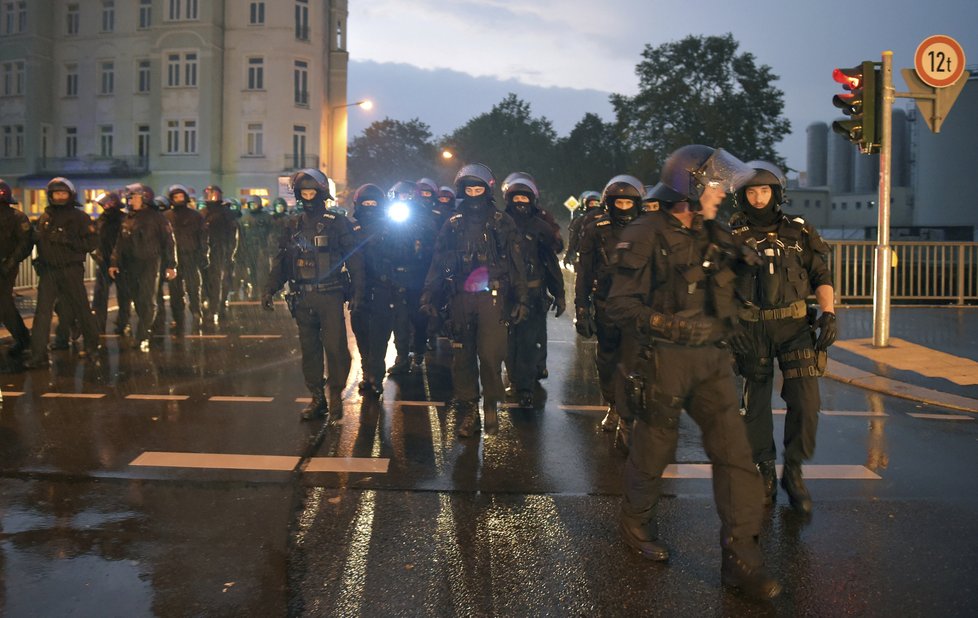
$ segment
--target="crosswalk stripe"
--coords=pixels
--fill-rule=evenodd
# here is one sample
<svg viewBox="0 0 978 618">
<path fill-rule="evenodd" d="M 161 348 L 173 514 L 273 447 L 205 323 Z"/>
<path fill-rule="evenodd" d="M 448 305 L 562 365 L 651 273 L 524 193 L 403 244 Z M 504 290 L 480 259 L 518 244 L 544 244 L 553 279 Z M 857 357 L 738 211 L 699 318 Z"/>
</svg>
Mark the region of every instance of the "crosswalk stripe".
<svg viewBox="0 0 978 618">
<path fill-rule="evenodd" d="M 189 395 L 168 395 L 146 394 L 130 394 L 124 398 L 128 400 L 144 400 L 177 401 L 181 401 L 189 399 Z"/>
<path fill-rule="evenodd" d="M 106 396 L 104 393 L 44 393 L 41 398 L 60 398 L 93 399 L 100 399 Z"/>
<path fill-rule="evenodd" d="M 173 452 L 159 452 L 149 451 L 143 453 L 130 462 L 129 466 L 152 467 L 167 467 L 213 469 L 261 470 L 276 471 L 292 471 L 301 459 L 297 456 L 252 455 L 236 454 L 201 453 Z"/>
<path fill-rule="evenodd" d="M 806 480 L 880 480 L 881 477 L 864 466 L 860 465 L 837 465 L 807 464 L 803 467 L 803 475 Z M 670 464 L 663 473 L 663 478 L 680 479 L 708 479 L 712 477 L 712 464 Z M 778 474 L 780 475 L 782 466 L 778 465 Z"/>
<path fill-rule="evenodd" d="M 312 457 L 303 472 L 355 472 L 384 474 L 388 472 L 390 460 L 386 458 L 331 457 Z"/>
<path fill-rule="evenodd" d="M 605 405 L 568 405 L 564 404 L 559 406 L 559 409 L 566 411 L 582 411 L 607 412 L 609 406 Z"/>
<path fill-rule="evenodd" d="M 909 416 L 920 419 L 937 420 L 966 421 L 970 421 L 974 420 L 974 417 L 961 415 L 949 414 L 937 414 L 915 413 L 908 413 Z"/>
<path fill-rule="evenodd" d="M 254 335 L 239 335 L 239 339 L 281 339 L 283 335 L 271 334 L 258 334 Z"/>
<path fill-rule="evenodd" d="M 24 395 L 24 392 L 20 391 L 0 391 L 0 397 L 19 397 Z"/>
<path fill-rule="evenodd" d="M 840 416 L 863 417 L 885 417 L 889 415 L 881 412 L 865 411 L 849 411 L 827 410 L 820 410 L 819 414 L 826 416 Z M 774 409 L 773 412 L 776 415 L 786 415 L 786 409 Z"/>
<path fill-rule="evenodd" d="M 399 400 L 395 400 L 391 402 L 394 406 L 411 407 L 427 407 L 431 406 L 440 407 L 445 405 L 445 402 L 439 401 L 421 401 Z"/>
<path fill-rule="evenodd" d="M 228 337 L 227 335 L 219 334 L 191 334 L 183 336 L 187 339 L 224 339 Z"/>
<path fill-rule="evenodd" d="M 250 403 L 266 403 L 273 402 L 275 398 L 273 397 L 249 396 L 211 396 L 208 401 L 217 402 Z"/>
</svg>

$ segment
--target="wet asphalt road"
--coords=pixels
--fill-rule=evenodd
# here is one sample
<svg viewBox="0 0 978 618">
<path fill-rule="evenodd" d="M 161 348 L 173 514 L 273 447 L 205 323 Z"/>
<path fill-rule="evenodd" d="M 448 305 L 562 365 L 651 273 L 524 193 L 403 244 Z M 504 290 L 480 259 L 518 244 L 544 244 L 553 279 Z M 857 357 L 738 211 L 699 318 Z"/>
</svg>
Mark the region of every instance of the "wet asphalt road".
<svg viewBox="0 0 978 618">
<path fill-rule="evenodd" d="M 502 414 L 499 434 L 461 442 L 454 435 L 455 419 L 443 404 L 450 396 L 447 341 L 442 340 L 422 371 L 387 384 L 383 401 L 360 400 L 352 375 L 343 420 L 335 425 L 297 422 L 303 390 L 295 328 L 283 304 L 270 316 L 254 305 L 234 305 L 231 321 L 203 338 L 157 339 L 150 353 L 119 349 L 119 339 L 108 338 L 101 368 L 59 351 L 50 370 L 0 374 L 3 397 L 0 430 L 0 612 L 4 616 L 105 615 L 309 615 L 313 616 L 472 615 L 974 615 L 978 606 L 978 523 L 978 430 L 973 416 L 914 404 L 825 380 L 817 454 L 809 480 L 817 511 L 808 522 L 789 512 L 783 492 L 769 515 L 762 541 L 771 567 L 786 586 L 783 596 L 770 605 L 752 603 L 719 587 L 718 524 L 708 479 L 668 479 L 660 511 L 660 534 L 674 551 L 669 565 L 649 564 L 622 546 L 615 529 L 622 461 L 598 426 L 602 414 L 593 357 L 595 344 L 576 339 L 569 316 L 550 320 L 550 378 L 540 383 L 537 411 L 513 410 Z M 131 465 L 147 452 L 271 456 L 246 460 L 258 470 Z M 678 462 L 704 464 L 696 426 L 684 415 Z M 317 472 L 316 467 L 370 465 L 375 471 Z"/>
</svg>

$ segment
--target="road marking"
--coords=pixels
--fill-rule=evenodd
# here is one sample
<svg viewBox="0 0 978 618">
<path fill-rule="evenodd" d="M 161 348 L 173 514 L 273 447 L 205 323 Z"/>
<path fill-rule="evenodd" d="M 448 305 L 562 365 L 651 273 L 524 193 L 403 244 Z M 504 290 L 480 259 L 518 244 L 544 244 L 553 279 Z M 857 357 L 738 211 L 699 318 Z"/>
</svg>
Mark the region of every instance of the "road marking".
<svg viewBox="0 0 978 618">
<path fill-rule="evenodd" d="M 559 409 L 567 411 L 581 411 L 608 412 L 608 405 L 560 405 Z"/>
<path fill-rule="evenodd" d="M 826 465 L 811 464 L 803 466 L 803 475 L 806 480 L 818 479 L 823 480 L 833 479 L 838 480 L 880 480 L 881 477 L 864 466 L 860 465 Z M 712 464 L 670 464 L 663 473 L 663 478 L 686 479 L 708 479 L 712 477 Z M 782 465 L 777 465 L 778 473 L 780 475 Z"/>
<path fill-rule="evenodd" d="M 181 401 L 189 399 L 189 395 L 168 395 L 146 394 L 130 394 L 125 397 L 125 399 L 132 400 L 149 400 L 172 401 Z"/>
<path fill-rule="evenodd" d="M 189 339 L 223 339 L 227 338 L 227 335 L 220 334 L 213 334 L 209 335 L 201 334 L 190 334 L 183 337 Z"/>
<path fill-rule="evenodd" d="M 386 458 L 331 457 L 312 457 L 303 472 L 352 472 L 385 474 L 388 472 L 390 460 Z"/>
<path fill-rule="evenodd" d="M 886 417 L 888 414 L 870 411 L 848 411 L 826 410 L 822 410 L 818 413 L 825 416 L 840 416 L 863 417 Z M 786 409 L 774 409 L 773 412 L 776 415 L 786 415 Z"/>
<path fill-rule="evenodd" d="M 24 392 L 18 391 L 0 391 L 0 398 L 5 397 L 19 397 L 24 395 Z"/>
<path fill-rule="evenodd" d="M 440 407 L 445 405 L 445 402 L 437 401 L 421 401 L 399 400 L 395 400 L 391 402 L 394 406 L 413 407 L 427 407 L 431 406 Z"/>
<path fill-rule="evenodd" d="M 837 341 L 836 346 L 874 361 L 901 370 L 914 372 L 928 377 L 945 379 L 958 385 L 965 386 L 978 385 L 978 362 L 970 359 L 942 352 L 897 338 L 890 338 L 888 348 L 874 348 L 871 339 L 857 339 Z"/>
<path fill-rule="evenodd" d="M 311 403 L 312 399 L 311 397 L 299 397 L 295 399 L 296 404 L 297 403 Z"/>
<path fill-rule="evenodd" d="M 944 414 L 909 413 L 908 414 L 909 416 L 921 419 L 940 420 L 963 421 L 970 421 L 974 420 L 974 417 L 966 416 L 962 415 Z"/>
<path fill-rule="evenodd" d="M 246 396 L 211 396 L 208 401 L 217 402 L 250 403 L 268 403 L 274 401 L 274 397 Z"/>
<path fill-rule="evenodd" d="M 260 470 L 275 471 L 292 471 L 301 459 L 295 456 L 250 455 L 234 454 L 167 452 L 159 452 L 149 451 L 141 454 L 128 465 L 132 466 L 213 469 Z"/>
<path fill-rule="evenodd" d="M 105 394 L 91 393 L 44 393 L 41 398 L 66 398 L 89 399 L 100 399 L 105 397 Z"/>
<path fill-rule="evenodd" d="M 255 335 L 239 335 L 239 339 L 279 339 L 283 337 L 282 335 L 274 334 L 257 334 Z"/>
</svg>

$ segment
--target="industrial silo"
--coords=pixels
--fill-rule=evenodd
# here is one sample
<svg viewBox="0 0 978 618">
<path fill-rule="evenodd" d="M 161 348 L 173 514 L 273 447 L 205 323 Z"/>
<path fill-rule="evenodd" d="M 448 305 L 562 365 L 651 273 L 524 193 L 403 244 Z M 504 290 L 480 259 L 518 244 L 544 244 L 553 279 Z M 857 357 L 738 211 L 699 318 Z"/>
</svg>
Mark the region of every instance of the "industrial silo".
<svg viewBox="0 0 978 618">
<path fill-rule="evenodd" d="M 852 173 L 853 169 L 853 156 L 855 152 L 854 146 L 843 136 L 833 131 L 828 136 L 828 161 L 827 165 L 828 185 L 833 194 L 851 193 L 853 185 Z"/>
<path fill-rule="evenodd" d="M 878 187 L 879 177 L 879 154 L 866 155 L 854 150 L 853 183 L 853 187 L 852 191 L 855 193 L 872 193 L 876 191 Z"/>
<path fill-rule="evenodd" d="M 892 114 L 892 129 L 891 186 L 898 187 L 905 187 L 910 186 L 909 159 L 909 127 L 906 113 L 902 108 L 894 107 Z"/>
<path fill-rule="evenodd" d="M 813 122 L 807 128 L 807 186 L 814 187 L 827 186 L 828 142 L 829 129 L 827 124 L 823 122 Z"/>
</svg>

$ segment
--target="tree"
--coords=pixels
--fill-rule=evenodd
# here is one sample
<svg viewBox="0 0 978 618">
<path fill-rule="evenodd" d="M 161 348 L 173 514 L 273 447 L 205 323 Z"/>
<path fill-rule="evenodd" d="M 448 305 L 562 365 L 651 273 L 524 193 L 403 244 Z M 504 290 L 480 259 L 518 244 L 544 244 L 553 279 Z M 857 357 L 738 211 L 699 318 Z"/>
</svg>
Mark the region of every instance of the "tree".
<svg viewBox="0 0 978 618">
<path fill-rule="evenodd" d="M 745 161 L 756 159 L 768 160 L 784 167 L 784 161 L 775 150 L 775 146 L 790 130 L 790 122 L 783 117 L 783 92 L 774 85 L 778 78 L 767 65 L 756 66 L 754 55 L 746 52 L 737 54 L 738 44 L 730 33 L 724 36 L 691 36 L 655 47 L 646 45 L 636 71 L 639 78 L 639 93 L 632 97 L 616 94 L 611 98 L 620 125 L 626 133 L 637 172 L 647 179 L 657 179 L 660 166 L 669 153 L 683 145 L 697 143 L 723 148 Z"/>
<path fill-rule="evenodd" d="M 460 164 L 471 162 L 480 162 L 490 166 L 500 183 L 510 172 L 523 171 L 530 173 L 537 181 L 545 204 L 556 199 L 557 195 L 552 192 L 554 171 L 556 134 L 550 121 L 544 117 L 536 118 L 532 116 L 529 103 L 520 100 L 515 94 L 511 93 L 488 112 L 474 118 L 445 138 L 445 145 L 454 151 Z"/>
<path fill-rule="evenodd" d="M 422 177 L 434 175 L 436 149 L 429 126 L 416 118 L 406 122 L 386 118 L 373 123 L 354 139 L 350 147 L 348 171 L 351 189 L 366 183 L 374 183 L 386 191 L 399 180 L 416 180 Z"/>
<path fill-rule="evenodd" d="M 560 185 L 560 195 L 577 195 L 586 190 L 595 190 L 600 192 L 608 181 L 617 174 L 630 173 L 627 148 L 615 124 L 602 121 L 600 117 L 592 113 L 587 113 L 577 124 L 568 136 L 559 140 L 557 146 L 560 164 L 557 171 Z"/>
</svg>

